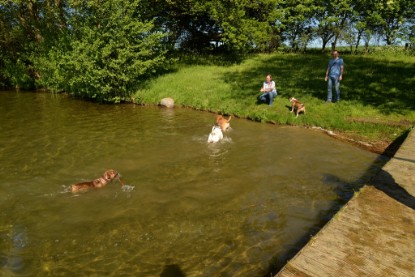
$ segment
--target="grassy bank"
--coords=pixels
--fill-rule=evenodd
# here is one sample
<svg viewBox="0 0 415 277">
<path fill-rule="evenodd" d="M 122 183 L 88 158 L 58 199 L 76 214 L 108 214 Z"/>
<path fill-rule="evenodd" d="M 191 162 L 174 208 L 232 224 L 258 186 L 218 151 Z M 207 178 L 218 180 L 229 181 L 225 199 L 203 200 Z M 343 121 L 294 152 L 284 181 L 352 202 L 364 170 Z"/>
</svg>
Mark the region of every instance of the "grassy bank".
<svg viewBox="0 0 415 277">
<path fill-rule="evenodd" d="M 329 58 L 328 54 L 280 54 L 262 54 L 249 57 L 239 64 L 227 64 L 222 61 L 213 62 L 205 58 L 195 59 L 190 62 L 185 59 L 175 70 L 145 84 L 133 97 L 135 102 L 141 104 L 157 104 L 163 97 L 172 97 L 176 104 L 223 114 L 264 122 L 322 128 L 333 132 L 353 141 L 360 141 L 373 146 L 374 151 L 381 152 L 396 139 L 406 133 L 415 123 L 415 58 L 402 55 L 342 55 L 345 62 L 345 71 L 341 85 L 341 103 L 325 104 L 327 84 L 324 80 L 325 69 Z M 271 73 L 278 89 L 278 97 L 272 106 L 256 103 L 260 88 L 267 73 Z M 307 113 L 296 118 L 290 112 L 289 96 L 294 96 L 306 105 Z"/>
</svg>

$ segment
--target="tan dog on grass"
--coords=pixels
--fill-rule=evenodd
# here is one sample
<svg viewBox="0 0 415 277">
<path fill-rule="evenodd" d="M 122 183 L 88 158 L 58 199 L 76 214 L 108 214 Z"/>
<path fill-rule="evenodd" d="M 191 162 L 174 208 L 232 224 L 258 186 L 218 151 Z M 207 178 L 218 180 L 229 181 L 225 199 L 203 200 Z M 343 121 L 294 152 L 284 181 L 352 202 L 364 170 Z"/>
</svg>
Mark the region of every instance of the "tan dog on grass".
<svg viewBox="0 0 415 277">
<path fill-rule="evenodd" d="M 99 178 L 92 181 L 83 182 L 71 185 L 71 192 L 74 193 L 79 192 L 83 192 L 87 191 L 91 189 L 104 187 L 113 180 L 117 178 L 121 185 L 124 186 L 123 182 L 120 179 L 120 174 L 116 171 L 112 169 L 108 169 L 110 170 L 105 171 L 102 177 Z"/>
<path fill-rule="evenodd" d="M 218 115 L 216 119 L 216 123 L 221 127 L 221 129 L 223 132 L 228 130 L 230 127 L 230 123 L 229 123 L 231 119 L 231 116 L 228 117 L 228 119 L 224 118 L 222 115 Z"/>
<path fill-rule="evenodd" d="M 298 115 L 301 111 L 302 112 L 305 114 L 305 105 L 303 104 L 295 98 L 293 97 L 292 97 L 289 99 L 292 105 L 291 113 L 292 112 L 295 110 L 296 110 L 296 117 L 298 117 Z"/>
</svg>

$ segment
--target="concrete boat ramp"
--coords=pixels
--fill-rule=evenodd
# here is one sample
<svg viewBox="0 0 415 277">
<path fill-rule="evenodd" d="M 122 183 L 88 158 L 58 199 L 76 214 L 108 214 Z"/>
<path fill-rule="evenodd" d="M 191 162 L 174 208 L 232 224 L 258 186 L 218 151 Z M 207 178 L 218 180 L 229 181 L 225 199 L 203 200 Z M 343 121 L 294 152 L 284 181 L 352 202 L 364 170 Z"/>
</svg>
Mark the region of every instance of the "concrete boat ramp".
<svg viewBox="0 0 415 277">
<path fill-rule="evenodd" d="M 289 261 L 276 276 L 280 277 L 307 276 L 415 276 L 415 130 L 412 130 L 404 142 L 394 156 L 371 181 L 358 192 L 353 197 L 305 246 L 301 251 Z"/>
</svg>

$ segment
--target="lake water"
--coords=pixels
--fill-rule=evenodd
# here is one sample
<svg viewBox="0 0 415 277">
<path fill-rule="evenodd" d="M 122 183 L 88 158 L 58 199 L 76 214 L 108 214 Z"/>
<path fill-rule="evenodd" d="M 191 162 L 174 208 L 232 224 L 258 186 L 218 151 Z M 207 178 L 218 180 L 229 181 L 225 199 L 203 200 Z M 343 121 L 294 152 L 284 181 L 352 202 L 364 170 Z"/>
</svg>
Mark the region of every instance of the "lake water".
<svg viewBox="0 0 415 277">
<path fill-rule="evenodd" d="M 47 93 L 11 92 L 0 92 L 0 275 L 5 276 L 73 276 L 263 276 L 282 265 L 339 207 L 383 165 L 382 157 L 333 139 L 317 131 L 257 123 L 243 119 L 231 118 L 232 129 L 219 144 L 207 144 L 207 138 L 215 119 L 215 114 L 183 108 L 169 109 L 131 105 L 102 105 Z M 98 178 L 110 167 L 121 173 L 123 181 L 134 190 L 124 191 L 116 180 L 104 188 L 78 194 L 65 192 L 71 184 Z"/>
</svg>

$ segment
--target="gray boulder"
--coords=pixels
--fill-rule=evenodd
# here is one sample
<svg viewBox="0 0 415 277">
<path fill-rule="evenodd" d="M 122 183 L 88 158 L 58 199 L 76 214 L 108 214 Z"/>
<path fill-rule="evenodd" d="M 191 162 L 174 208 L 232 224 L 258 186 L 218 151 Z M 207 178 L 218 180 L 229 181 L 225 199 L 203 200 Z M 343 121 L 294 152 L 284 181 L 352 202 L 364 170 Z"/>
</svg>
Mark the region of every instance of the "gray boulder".
<svg viewBox="0 0 415 277">
<path fill-rule="evenodd" d="M 168 97 L 166 98 L 161 99 L 160 104 L 162 106 L 169 108 L 173 108 L 174 106 L 174 100 L 172 98 Z"/>
</svg>

